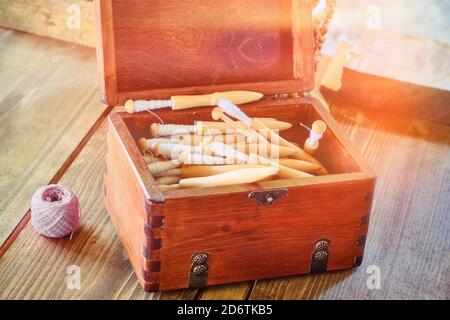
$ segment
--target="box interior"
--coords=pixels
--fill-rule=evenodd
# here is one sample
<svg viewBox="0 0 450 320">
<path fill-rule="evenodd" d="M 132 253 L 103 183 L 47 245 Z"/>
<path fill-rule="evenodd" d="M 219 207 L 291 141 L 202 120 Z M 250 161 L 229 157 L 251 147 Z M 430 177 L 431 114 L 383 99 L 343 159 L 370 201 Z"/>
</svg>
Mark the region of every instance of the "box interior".
<svg viewBox="0 0 450 320">
<path fill-rule="evenodd" d="M 314 51 L 312 7 L 312 0 L 238 0 L 216 1 L 192 0 L 156 0 L 150 1 L 123 0 L 119 1 L 99 1 L 97 6 L 99 43 L 98 52 L 100 86 L 104 102 L 110 105 L 122 104 L 128 99 L 166 99 L 172 95 L 208 93 L 214 91 L 247 90 L 261 92 L 265 94 L 275 94 L 281 91 L 290 93 L 310 91 L 314 86 Z"/>
<path fill-rule="evenodd" d="M 197 0 L 183 1 L 166 0 L 153 2 L 151 7 L 144 1 L 133 1 L 127 0 L 114 3 L 113 13 L 117 77 L 117 87 L 119 92 L 167 88 L 177 88 L 246 82 L 253 82 L 292 79 L 292 35 L 290 27 L 291 11 L 291 1 L 272 0 L 268 1 L 236 1 L 216 2 L 212 5 Z M 154 67 L 164 65 L 164 71 Z"/>
<path fill-rule="evenodd" d="M 321 120 L 321 117 L 311 104 L 301 104 L 279 105 L 266 105 L 264 106 L 251 104 L 241 107 L 249 116 L 256 117 L 272 117 L 282 121 L 290 122 L 294 125 L 291 129 L 280 132 L 281 136 L 289 140 L 302 146 L 309 133 L 300 123 L 310 126 L 316 120 Z M 328 128 L 320 143 L 320 148 L 314 156 L 319 161 L 327 168 L 331 175 L 362 172 L 362 170 L 354 159 L 337 138 L 334 132 Z M 159 118 L 166 124 L 192 124 L 196 121 L 213 121 L 211 117 L 211 107 L 178 111 L 174 112 L 170 109 L 163 109 L 156 112 Z M 137 114 L 122 114 L 124 122 L 135 141 L 142 137 L 151 138 L 149 128 L 152 123 L 161 121 L 155 115 L 148 112 Z M 174 190 L 163 193 L 172 195 L 184 190 Z M 314 177 L 306 179 L 317 179 L 320 177 Z M 276 180 L 279 181 L 289 181 L 287 180 Z"/>
</svg>

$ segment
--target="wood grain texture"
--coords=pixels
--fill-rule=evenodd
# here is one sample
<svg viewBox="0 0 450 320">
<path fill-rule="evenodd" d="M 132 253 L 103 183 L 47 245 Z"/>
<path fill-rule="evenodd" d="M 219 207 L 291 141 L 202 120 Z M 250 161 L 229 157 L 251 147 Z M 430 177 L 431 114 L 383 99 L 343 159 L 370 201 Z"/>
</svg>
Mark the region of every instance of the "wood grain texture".
<svg viewBox="0 0 450 320">
<path fill-rule="evenodd" d="M 450 128 L 429 123 L 390 115 L 371 113 L 363 113 L 349 106 L 332 104 L 332 113 L 345 129 L 346 134 L 374 168 L 378 179 L 363 265 L 357 269 L 320 275 L 284 278 L 276 280 L 257 281 L 251 299 L 450 299 L 449 267 L 450 219 L 449 183 L 448 179 L 450 171 Z M 365 286 L 369 276 L 366 272 L 366 268 L 371 265 L 378 265 L 381 271 L 381 290 L 370 290 Z"/>
<path fill-rule="evenodd" d="M 158 291 L 159 275 L 159 263 L 160 237 L 154 234 L 159 227 L 154 225 L 157 219 L 163 219 L 153 210 L 157 204 L 152 203 L 150 199 L 162 201 L 163 197 L 159 190 L 152 190 L 148 193 L 141 178 L 146 176 L 155 186 L 155 183 L 149 173 L 147 166 L 143 160 L 139 151 L 135 148 L 135 154 L 127 152 L 124 146 L 134 142 L 119 114 L 115 113 L 108 118 L 109 128 L 107 141 L 108 147 L 107 158 L 107 171 L 105 177 L 105 204 L 114 225 L 120 236 L 129 256 L 138 277 L 144 288 L 148 291 Z M 136 159 L 136 155 L 141 162 L 131 164 L 130 159 Z M 151 250 L 152 255 L 146 255 L 147 250 Z M 137 168 L 142 174 L 141 176 L 133 168 Z M 113 201 L 119 198 L 124 201 Z"/>
<path fill-rule="evenodd" d="M 105 172 L 106 137 L 106 120 L 59 182 L 67 186 L 75 192 L 80 199 L 82 218 L 81 228 L 73 235 L 72 241 L 68 238 L 52 240 L 38 235 L 29 223 L 0 261 L 0 298 L 5 299 L 152 299 L 156 298 L 167 299 L 192 299 L 197 292 L 187 290 L 153 294 L 147 294 L 142 290 L 128 258 L 111 223 L 103 203 L 103 180 Z M 66 282 L 68 275 L 66 268 L 73 265 L 79 266 L 81 273 L 81 290 L 71 290 L 67 288 Z"/>
<path fill-rule="evenodd" d="M 95 195 L 102 193 L 105 149 L 106 128 L 102 127 L 61 181 L 73 189 L 81 198 L 83 216 L 81 229 L 72 240 L 49 240 L 36 235 L 29 224 L 0 262 L 0 297 L 10 299 L 28 298 L 39 299 L 45 298 L 140 299 L 193 299 L 196 295 L 200 299 L 243 299 L 249 296 L 254 299 L 336 299 L 397 298 L 428 299 L 449 298 L 449 224 L 448 175 L 450 171 L 449 157 L 450 131 L 448 127 L 384 115 L 368 114 L 348 106 L 332 104 L 333 115 L 343 127 L 346 135 L 372 164 L 378 175 L 378 191 L 375 196 L 365 260 L 361 267 L 352 271 L 331 272 L 326 274 L 290 277 L 280 279 L 257 281 L 253 291 L 251 282 L 204 288 L 197 292 L 193 290 L 180 290 L 166 293 L 146 294 L 142 290 L 127 258 L 122 252 L 120 242 L 104 208 L 102 198 Z M 67 290 L 65 284 L 67 265 L 80 264 L 82 272 L 82 290 Z M 382 274 L 381 290 L 367 290 L 365 267 L 373 264 L 380 265 Z"/>
<path fill-rule="evenodd" d="M 246 300 L 250 294 L 253 286 L 254 281 L 248 281 L 250 282 L 245 282 L 228 284 L 208 287 L 200 289 L 196 298 L 198 300 Z"/>
<path fill-rule="evenodd" d="M 263 208 L 254 201 L 248 198 L 248 191 L 229 195 L 209 197 L 169 200 L 164 205 L 164 227 L 161 231 L 163 245 L 161 256 L 160 289 L 169 289 L 184 287 L 188 284 L 187 273 L 191 260 L 191 255 L 200 252 L 206 252 L 210 254 L 208 282 L 209 285 L 294 274 L 309 273 L 311 255 L 314 249 L 315 242 L 321 239 L 331 239 L 330 247 L 331 255 L 328 264 L 328 270 L 332 270 L 353 267 L 355 257 L 362 256 L 362 252 L 356 244 L 358 238 L 366 232 L 360 229 L 361 215 L 368 211 L 368 205 L 364 200 L 366 194 L 373 186 L 371 181 L 363 180 L 302 187 L 290 187 L 288 196 L 278 200 L 276 204 L 269 208 Z M 207 212 L 210 219 L 203 218 Z M 226 206 L 216 205 L 225 202 Z"/>
<path fill-rule="evenodd" d="M 254 117 L 277 116 L 283 121 L 312 123 L 316 119 L 323 119 L 327 124 L 328 128 L 317 156 L 331 171 L 333 175 L 226 187 L 183 189 L 165 192 L 164 203 L 151 204 L 150 215 L 155 207 L 156 217 L 163 217 L 164 224 L 151 229 L 150 241 L 158 240 L 159 245 L 155 248 L 145 244 L 146 251 L 141 255 L 139 250 L 144 244 L 143 215 L 145 198 L 142 194 L 157 201 L 161 198 L 155 191 L 155 183 L 149 174 L 136 145 L 136 138 L 149 134 L 148 129 L 155 120 L 155 116 L 147 113 L 141 114 L 115 113 L 110 116 L 111 130 L 108 140 L 109 150 L 106 195 L 107 208 L 131 258 L 135 270 L 139 277 L 142 269 L 147 270 L 148 280 L 140 278 L 144 288 L 154 290 L 146 282 L 153 282 L 161 291 L 188 287 L 188 272 L 193 255 L 205 251 L 210 255 L 208 279 L 210 285 L 310 272 L 311 257 L 316 242 L 322 239 L 331 239 L 330 250 L 333 254 L 328 261 L 328 270 L 351 268 L 363 255 L 364 243 L 358 244 L 358 239 L 367 233 L 367 222 L 362 223 L 362 216 L 370 214 L 374 177 L 370 169 L 350 148 L 331 117 L 318 105 L 308 98 L 254 102 L 243 107 L 246 113 Z M 169 123 L 191 123 L 195 120 L 208 120 L 211 116 L 211 108 L 173 112 L 169 109 L 156 111 L 158 117 Z M 289 194 L 270 207 L 263 207 L 249 197 L 249 191 L 288 188 Z M 303 141 L 308 132 L 297 125 L 283 133 L 293 141 Z"/>
<path fill-rule="evenodd" d="M 110 104 L 122 103 L 127 99 L 160 98 L 189 93 L 209 93 L 215 91 L 227 91 L 235 89 L 257 91 L 273 94 L 281 92 L 301 92 L 310 90 L 313 86 L 312 46 L 311 0 L 273 0 L 261 1 L 253 0 L 220 2 L 192 0 L 183 1 L 167 0 L 140 1 L 136 0 L 116 1 L 97 1 L 97 15 L 101 49 L 99 53 L 99 72 L 105 83 L 104 88 L 105 101 Z M 276 91 L 281 87 L 286 91 Z"/>
<path fill-rule="evenodd" d="M 91 47 L 95 47 L 95 28 L 93 2 L 88 0 L 60 0 L 56 1 L 48 0 L 8 0 L 6 1 L 0 1 L 0 27 L 14 29 L 38 35 L 66 41 L 73 43 Z"/>
<path fill-rule="evenodd" d="M 0 244 L 2 244 L 27 211 L 32 194 L 39 187 L 48 183 L 58 172 L 69 156 L 106 108 L 98 100 L 98 95 L 95 88 L 95 60 L 93 56 L 94 50 L 25 34 L 0 28 L 0 119 L 2 123 L 0 130 L 0 173 Z"/>
<path fill-rule="evenodd" d="M 334 272 L 322 275 L 290 277 L 273 280 L 258 281 L 252 291 L 253 282 L 247 282 L 201 289 L 197 298 L 260 298 L 325 299 L 404 298 L 449 299 L 450 257 L 448 249 L 450 212 L 448 177 L 450 170 L 449 157 L 450 131 L 448 127 L 405 118 L 360 111 L 346 105 L 333 103 L 332 114 L 344 128 L 345 134 L 374 167 L 378 176 L 378 184 L 365 259 L 363 266 L 353 271 Z M 166 298 L 183 299 L 196 297 L 198 292 L 191 290 L 181 290 L 167 293 L 145 294 L 140 287 L 103 206 L 102 191 L 105 157 L 106 127 L 101 128 L 61 180 L 80 196 L 82 204 L 83 224 L 72 240 L 50 240 L 37 236 L 29 224 L 0 262 L 0 298 L 14 299 L 23 298 L 41 299 L 45 298 L 138 299 Z M 372 264 L 380 265 L 382 278 L 381 290 L 367 290 L 365 267 Z M 66 267 L 75 264 L 81 265 L 82 290 L 68 290 L 65 284 L 67 276 Z"/>
</svg>

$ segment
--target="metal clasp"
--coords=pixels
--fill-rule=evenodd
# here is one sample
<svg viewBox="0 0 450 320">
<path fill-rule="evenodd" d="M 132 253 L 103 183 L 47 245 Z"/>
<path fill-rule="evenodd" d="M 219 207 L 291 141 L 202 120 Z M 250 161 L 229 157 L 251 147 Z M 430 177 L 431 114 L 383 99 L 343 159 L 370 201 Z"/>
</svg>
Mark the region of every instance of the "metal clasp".
<svg viewBox="0 0 450 320">
<path fill-rule="evenodd" d="M 250 193 L 249 193 L 248 197 L 258 202 L 260 205 L 265 206 L 270 206 L 274 204 L 278 199 L 287 195 L 288 193 L 288 189 L 273 189 L 275 190 L 254 191 Z"/>
</svg>

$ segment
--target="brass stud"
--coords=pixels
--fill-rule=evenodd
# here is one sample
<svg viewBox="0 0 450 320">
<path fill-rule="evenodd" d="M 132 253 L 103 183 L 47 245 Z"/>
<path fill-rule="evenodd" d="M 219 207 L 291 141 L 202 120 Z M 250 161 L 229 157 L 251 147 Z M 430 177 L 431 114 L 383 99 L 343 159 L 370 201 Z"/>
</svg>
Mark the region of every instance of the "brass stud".
<svg viewBox="0 0 450 320">
<path fill-rule="evenodd" d="M 321 240 L 316 243 L 315 248 L 317 251 L 321 251 L 328 250 L 328 242 L 325 240 Z"/>
<path fill-rule="evenodd" d="M 195 267 L 194 266 L 192 273 L 193 271 L 193 274 L 197 276 L 201 276 L 206 274 L 208 270 L 206 266 L 204 265 L 199 265 Z"/>
<path fill-rule="evenodd" d="M 207 260 L 208 256 L 206 253 L 199 253 L 194 256 L 193 261 L 194 264 L 205 264 Z"/>
<path fill-rule="evenodd" d="M 329 254 L 325 251 L 320 251 L 316 252 L 314 256 L 317 261 L 322 261 L 326 259 L 327 259 L 328 255 Z"/>
</svg>

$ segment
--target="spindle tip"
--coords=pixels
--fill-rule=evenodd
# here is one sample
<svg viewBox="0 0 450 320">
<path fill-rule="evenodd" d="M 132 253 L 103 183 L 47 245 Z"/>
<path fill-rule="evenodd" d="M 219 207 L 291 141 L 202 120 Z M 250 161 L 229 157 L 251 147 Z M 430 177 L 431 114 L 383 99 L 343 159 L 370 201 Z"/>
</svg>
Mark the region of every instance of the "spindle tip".
<svg viewBox="0 0 450 320">
<path fill-rule="evenodd" d="M 150 132 L 153 137 L 157 137 L 159 134 L 159 123 L 153 123 L 150 127 Z"/>
<path fill-rule="evenodd" d="M 140 138 L 137 142 L 139 148 L 142 153 L 144 154 L 145 152 L 148 148 L 147 139 L 145 137 L 141 137 L 143 138 Z"/>
<path fill-rule="evenodd" d="M 212 110 L 211 115 L 214 120 L 218 120 L 221 119 L 221 118 L 223 114 L 223 110 L 221 108 L 217 107 Z"/>
<path fill-rule="evenodd" d="M 155 156 L 159 156 L 161 154 L 160 147 L 159 143 L 155 143 L 151 145 L 150 149 L 153 155 Z"/>
<path fill-rule="evenodd" d="M 321 120 L 316 120 L 312 125 L 312 131 L 313 131 L 319 134 L 323 134 L 326 130 L 327 127 L 325 122 Z"/>
<path fill-rule="evenodd" d="M 183 151 L 184 152 L 180 152 L 178 156 L 178 160 L 181 165 L 185 164 L 188 160 L 189 154 L 187 152 Z"/>
<path fill-rule="evenodd" d="M 125 104 L 125 108 L 128 113 L 134 113 L 135 111 L 135 102 L 132 100 L 127 100 Z"/>
</svg>

